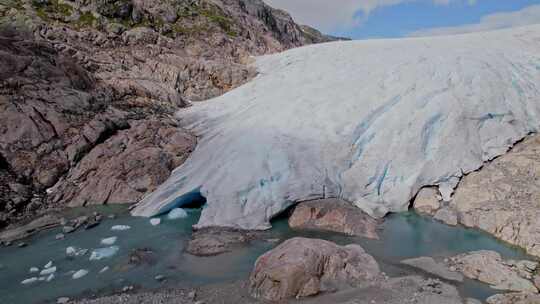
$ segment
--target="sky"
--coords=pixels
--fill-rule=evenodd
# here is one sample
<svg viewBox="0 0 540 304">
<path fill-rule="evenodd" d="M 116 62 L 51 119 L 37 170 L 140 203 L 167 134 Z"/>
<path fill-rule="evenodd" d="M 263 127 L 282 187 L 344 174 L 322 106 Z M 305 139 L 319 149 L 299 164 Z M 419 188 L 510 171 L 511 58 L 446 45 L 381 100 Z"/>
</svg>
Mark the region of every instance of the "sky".
<svg viewBox="0 0 540 304">
<path fill-rule="evenodd" d="M 444 35 L 496 29 L 540 23 L 540 0 L 263 0 L 274 7 L 283 9 L 289 12 L 298 23 L 309 25 L 318 29 L 325 33 L 357 39 L 380 38 L 388 38 L 412 36 Z"/>
</svg>

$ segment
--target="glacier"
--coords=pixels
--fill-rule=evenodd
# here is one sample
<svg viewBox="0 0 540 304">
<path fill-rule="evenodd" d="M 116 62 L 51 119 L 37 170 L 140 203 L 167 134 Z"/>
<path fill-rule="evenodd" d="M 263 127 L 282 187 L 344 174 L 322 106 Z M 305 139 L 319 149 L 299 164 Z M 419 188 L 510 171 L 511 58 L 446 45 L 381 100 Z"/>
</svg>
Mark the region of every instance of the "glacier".
<svg viewBox="0 0 540 304">
<path fill-rule="evenodd" d="M 257 77 L 248 83 L 221 96 L 180 111 L 176 114 L 182 126 L 194 132 L 200 138 L 197 147 L 185 163 L 173 171 L 169 179 L 155 191 L 143 198 L 131 214 L 138 216 L 155 216 L 188 203 L 193 196 L 201 195 L 208 200 L 196 227 L 223 226 L 244 229 L 266 229 L 270 227 L 270 220 L 297 202 L 321 198 L 337 197 L 348 201 L 375 217 L 406 210 L 415 194 L 424 186 L 438 186 L 444 199 L 449 200 L 462 175 L 478 169 L 486 162 L 504 153 L 518 141 L 540 129 L 540 25 L 510 29 L 450 36 L 334 42 L 303 47 L 276 54 L 256 58 Z"/>
</svg>

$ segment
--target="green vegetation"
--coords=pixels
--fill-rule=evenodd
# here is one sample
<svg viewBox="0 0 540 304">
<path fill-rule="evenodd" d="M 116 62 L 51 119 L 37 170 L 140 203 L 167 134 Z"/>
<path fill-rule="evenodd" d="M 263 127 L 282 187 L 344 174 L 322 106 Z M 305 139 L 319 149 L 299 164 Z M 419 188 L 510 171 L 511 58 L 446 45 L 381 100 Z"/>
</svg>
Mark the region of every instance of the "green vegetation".
<svg viewBox="0 0 540 304">
<path fill-rule="evenodd" d="M 31 5 L 36 9 L 36 13 L 38 17 L 39 17 L 45 21 L 52 19 L 61 19 L 61 17 L 67 17 L 71 16 L 73 12 L 73 8 L 69 5 L 64 3 L 60 3 L 59 0 L 51 0 L 45 3 L 34 0 Z"/>
<path fill-rule="evenodd" d="M 90 27 L 94 25 L 94 24 L 97 20 L 91 12 L 83 12 L 85 13 L 81 13 L 79 18 L 77 21 L 77 26 L 80 27 Z"/>
</svg>

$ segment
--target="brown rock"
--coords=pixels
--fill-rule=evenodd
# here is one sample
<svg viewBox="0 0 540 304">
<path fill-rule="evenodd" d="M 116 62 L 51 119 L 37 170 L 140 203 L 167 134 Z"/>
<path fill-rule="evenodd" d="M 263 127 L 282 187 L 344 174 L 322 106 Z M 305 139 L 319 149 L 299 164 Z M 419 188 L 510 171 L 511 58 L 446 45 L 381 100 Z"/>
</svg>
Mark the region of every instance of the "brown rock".
<svg viewBox="0 0 540 304">
<path fill-rule="evenodd" d="M 457 226 L 458 222 L 457 212 L 451 208 L 445 207 L 440 209 L 434 214 L 434 218 L 448 225 L 453 226 Z"/>
<path fill-rule="evenodd" d="M 26 238 L 39 232 L 48 229 L 56 227 L 60 225 L 60 218 L 54 215 L 45 215 L 34 220 L 27 224 L 0 232 L 0 241 L 5 243 Z"/>
<path fill-rule="evenodd" d="M 310 296 L 327 291 L 333 291 L 353 286 L 365 285 L 372 282 L 379 277 L 380 273 L 378 263 L 358 245 L 339 246 L 333 243 L 324 240 L 301 238 L 292 238 L 258 258 L 250 277 L 250 292 L 253 297 L 273 301 Z"/>
<path fill-rule="evenodd" d="M 240 247 L 248 245 L 252 240 L 261 238 L 266 234 L 265 232 L 249 231 L 243 231 L 224 228 L 205 228 L 194 232 L 191 239 L 188 244 L 186 251 L 190 254 L 197 256 L 213 256 L 228 252 Z"/>
<path fill-rule="evenodd" d="M 377 231 L 378 221 L 366 214 L 358 208 L 344 201 L 337 199 L 324 199 L 314 201 L 304 202 L 297 205 L 289 219 L 289 226 L 294 229 L 323 230 L 343 233 L 348 235 L 361 236 L 373 239 L 378 239 Z"/>
</svg>

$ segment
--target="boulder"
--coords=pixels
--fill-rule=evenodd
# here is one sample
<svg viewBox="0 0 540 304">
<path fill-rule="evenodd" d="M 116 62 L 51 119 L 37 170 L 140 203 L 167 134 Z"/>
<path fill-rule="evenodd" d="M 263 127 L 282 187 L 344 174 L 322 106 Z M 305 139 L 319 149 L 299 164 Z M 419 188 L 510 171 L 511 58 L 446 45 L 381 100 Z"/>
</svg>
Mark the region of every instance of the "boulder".
<svg viewBox="0 0 540 304">
<path fill-rule="evenodd" d="M 378 221 L 368 215 L 353 205 L 344 201 L 337 199 L 323 199 L 312 201 L 304 202 L 297 205 L 289 219 L 289 226 L 294 229 L 299 230 L 305 229 L 308 230 L 320 230 L 331 231 L 356 236 L 361 236 L 373 239 L 378 239 L 377 231 Z"/>
<path fill-rule="evenodd" d="M 444 207 L 440 209 L 433 215 L 435 219 L 444 223 L 451 226 L 456 226 L 458 223 L 458 217 L 456 211 L 451 208 Z"/>
<path fill-rule="evenodd" d="M 539 291 L 530 280 L 538 265 L 536 262 L 526 261 L 521 261 L 503 260 L 499 253 L 492 251 L 483 250 L 462 254 L 449 259 L 449 266 L 462 273 L 468 278 L 473 279 L 489 284 L 492 288 L 501 290 L 525 292 L 531 292 L 535 293 Z"/>
<path fill-rule="evenodd" d="M 299 238 L 293 238 L 285 242 L 258 258 L 250 277 L 250 293 L 255 298 L 273 301 L 311 296 L 324 292 L 335 291 L 340 289 L 368 284 L 377 279 L 381 275 L 377 262 L 358 245 L 339 246 L 331 242 L 317 239 Z"/>
<path fill-rule="evenodd" d="M 439 199 L 438 200 L 439 193 L 437 189 L 433 187 L 425 187 L 420 190 L 416 196 L 414 200 L 413 207 L 417 212 L 421 214 L 425 214 L 433 216 L 436 212 L 441 207 L 441 203 Z"/>
</svg>

